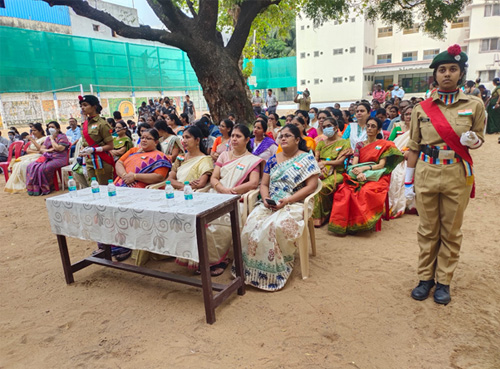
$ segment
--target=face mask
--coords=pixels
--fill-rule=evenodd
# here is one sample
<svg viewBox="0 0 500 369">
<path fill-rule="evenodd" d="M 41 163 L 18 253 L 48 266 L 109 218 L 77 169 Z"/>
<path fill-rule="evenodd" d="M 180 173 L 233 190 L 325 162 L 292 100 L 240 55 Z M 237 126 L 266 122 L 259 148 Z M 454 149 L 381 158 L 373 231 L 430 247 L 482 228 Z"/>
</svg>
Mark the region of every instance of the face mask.
<svg viewBox="0 0 500 369">
<path fill-rule="evenodd" d="M 49 131 L 50 135 L 53 135 L 58 131 L 54 128 L 49 128 Z"/>
<path fill-rule="evenodd" d="M 313 113 L 308 113 L 310 120 L 313 120 L 315 118 L 315 114 Z"/>
<path fill-rule="evenodd" d="M 334 127 L 327 127 L 323 129 L 323 134 L 325 134 L 325 136 L 329 137 L 329 138 L 334 136 L 335 134 L 335 132 Z"/>
<path fill-rule="evenodd" d="M 399 88 L 399 86 L 395 86 L 394 89 L 397 91 Z"/>
<path fill-rule="evenodd" d="M 14 137 L 13 135 L 8 135 L 8 136 L 11 141 L 15 138 Z"/>
</svg>

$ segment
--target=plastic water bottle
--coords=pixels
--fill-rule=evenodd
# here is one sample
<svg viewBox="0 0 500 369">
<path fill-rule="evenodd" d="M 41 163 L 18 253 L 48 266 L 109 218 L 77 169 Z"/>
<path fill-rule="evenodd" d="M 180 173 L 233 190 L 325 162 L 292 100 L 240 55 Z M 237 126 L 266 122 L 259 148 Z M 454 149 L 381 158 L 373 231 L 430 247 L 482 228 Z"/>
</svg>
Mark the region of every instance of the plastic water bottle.
<svg viewBox="0 0 500 369">
<path fill-rule="evenodd" d="M 116 187 L 113 182 L 113 180 L 109 179 L 111 180 L 108 180 L 107 190 L 108 192 L 108 198 L 111 203 L 115 202 L 116 198 Z"/>
<path fill-rule="evenodd" d="M 174 197 L 174 190 L 171 184 L 171 181 L 166 181 L 165 192 L 165 196 L 168 204 L 169 204 L 173 203 Z"/>
<path fill-rule="evenodd" d="M 187 206 L 191 206 L 191 202 L 193 199 L 193 191 L 188 181 L 185 181 L 184 184 L 184 197 Z"/>
<path fill-rule="evenodd" d="M 76 182 L 71 175 L 70 177 L 69 175 L 68 186 L 70 197 L 77 197 L 77 191 Z"/>
<path fill-rule="evenodd" d="M 99 184 L 94 176 L 91 179 L 91 188 L 94 200 L 95 199 L 99 199 L 100 197 L 100 191 Z"/>
</svg>

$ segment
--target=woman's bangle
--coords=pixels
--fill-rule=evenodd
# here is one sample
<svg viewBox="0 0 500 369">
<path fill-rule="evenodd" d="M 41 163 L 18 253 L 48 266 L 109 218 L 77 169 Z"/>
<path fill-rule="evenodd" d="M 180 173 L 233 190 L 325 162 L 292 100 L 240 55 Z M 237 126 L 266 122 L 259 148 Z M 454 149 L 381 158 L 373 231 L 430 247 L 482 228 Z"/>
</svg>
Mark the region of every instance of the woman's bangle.
<svg viewBox="0 0 500 369">
<path fill-rule="evenodd" d="M 217 185 L 221 184 L 220 183 L 220 181 L 219 181 L 214 185 L 214 189 L 216 189 Z"/>
<path fill-rule="evenodd" d="M 133 176 L 134 180 L 138 179 L 136 177 L 136 173 L 134 173 L 134 178 Z"/>
</svg>

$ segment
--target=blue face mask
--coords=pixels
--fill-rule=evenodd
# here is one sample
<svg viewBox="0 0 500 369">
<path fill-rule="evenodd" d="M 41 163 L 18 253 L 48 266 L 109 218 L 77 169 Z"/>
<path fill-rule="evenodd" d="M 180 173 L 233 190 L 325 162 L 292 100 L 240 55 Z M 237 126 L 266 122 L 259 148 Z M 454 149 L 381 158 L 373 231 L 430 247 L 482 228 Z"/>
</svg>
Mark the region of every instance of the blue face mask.
<svg viewBox="0 0 500 369">
<path fill-rule="evenodd" d="M 327 127 L 323 129 L 323 134 L 328 137 L 329 137 L 329 138 L 334 136 L 335 134 L 335 132 L 334 127 Z"/>
<path fill-rule="evenodd" d="M 315 117 L 315 114 L 313 113 L 308 113 L 310 121 L 311 119 L 312 121 Z"/>
</svg>

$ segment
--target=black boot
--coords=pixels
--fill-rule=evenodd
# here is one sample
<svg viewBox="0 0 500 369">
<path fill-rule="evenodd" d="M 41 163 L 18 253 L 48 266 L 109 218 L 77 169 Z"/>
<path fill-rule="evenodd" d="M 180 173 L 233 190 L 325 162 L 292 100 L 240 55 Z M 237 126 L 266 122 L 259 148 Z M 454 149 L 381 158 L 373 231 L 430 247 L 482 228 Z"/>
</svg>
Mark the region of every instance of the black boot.
<svg viewBox="0 0 500 369">
<path fill-rule="evenodd" d="M 448 304 L 451 300 L 451 298 L 449 290 L 449 285 L 445 285 L 438 283 L 437 282 L 436 289 L 434 295 L 434 301 L 439 304 L 444 304 L 444 305 Z"/>
<path fill-rule="evenodd" d="M 415 299 L 421 301 L 427 299 L 428 296 L 430 291 L 435 284 L 434 280 L 424 281 L 421 280 L 418 285 L 418 286 L 413 289 L 411 295 L 411 297 Z"/>
</svg>

